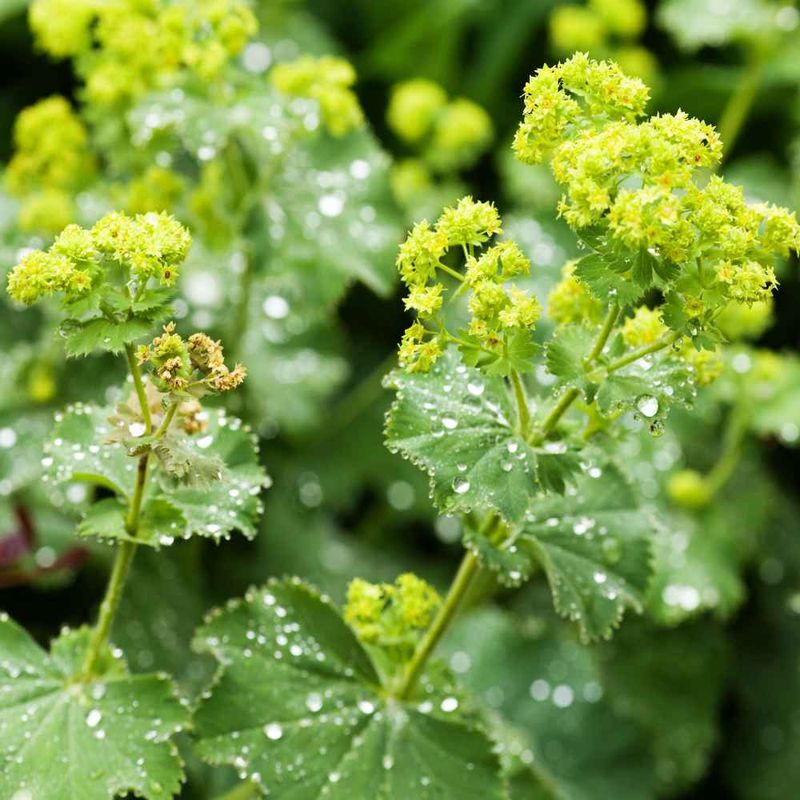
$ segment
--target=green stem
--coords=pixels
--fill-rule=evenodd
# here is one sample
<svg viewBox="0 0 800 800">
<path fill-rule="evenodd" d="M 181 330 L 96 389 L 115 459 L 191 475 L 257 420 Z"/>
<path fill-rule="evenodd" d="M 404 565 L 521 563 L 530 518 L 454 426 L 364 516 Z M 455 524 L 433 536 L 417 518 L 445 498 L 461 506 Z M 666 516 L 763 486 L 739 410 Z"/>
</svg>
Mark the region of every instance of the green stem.
<svg viewBox="0 0 800 800">
<path fill-rule="evenodd" d="M 466 551 L 445 599 L 436 616 L 420 641 L 404 674 L 402 682 L 395 696 L 400 700 L 407 699 L 415 687 L 418 679 L 428 659 L 452 621 L 472 581 L 480 569 L 479 562 L 471 551 Z"/>
<path fill-rule="evenodd" d="M 448 266 L 440 263 L 436 265 L 436 267 L 452 277 L 456 279 L 460 282 L 464 282 L 464 277 L 459 273 Z"/>
<path fill-rule="evenodd" d="M 605 367 L 605 372 L 610 373 L 616 371 L 639 359 L 648 355 L 659 351 L 673 344 L 680 339 L 682 334 L 674 332 L 665 336 L 653 343 L 639 348 L 612 362 Z"/>
<path fill-rule="evenodd" d="M 529 434 L 531 421 L 529 405 L 525 389 L 520 375 L 517 370 L 512 370 L 510 375 L 514 393 L 517 409 L 520 432 L 521 436 L 526 439 Z"/>
<path fill-rule="evenodd" d="M 730 97 L 724 109 L 717 127 L 723 146 L 723 153 L 721 163 L 731 152 L 755 100 L 763 78 L 764 56 L 759 52 L 754 52 L 750 57 L 743 76 L 738 83 L 734 92 Z"/>
<path fill-rule="evenodd" d="M 233 788 L 224 794 L 217 797 L 216 800 L 250 800 L 253 798 L 261 797 L 261 792 L 256 783 L 249 781 L 244 781 Z"/>
<path fill-rule="evenodd" d="M 550 433 L 563 415 L 577 398 L 581 392 L 576 388 L 572 387 L 563 393 L 558 402 L 548 414 L 541 426 L 541 434 L 544 438 Z"/>
<path fill-rule="evenodd" d="M 126 579 L 138 545 L 135 541 L 125 540 L 120 543 L 114 562 L 104 598 L 101 603 L 97 622 L 92 632 L 86 655 L 81 670 L 81 678 L 85 683 L 91 680 L 108 638 L 122 595 Z M 133 539 L 138 535 L 142 503 L 147 482 L 150 451 L 138 458 L 136 480 L 126 517 L 125 526 L 126 533 Z M 161 438 L 166 432 L 175 415 L 178 405 L 176 400 L 169 407 L 155 435 L 156 440 Z M 133 375 L 138 374 L 138 364 Z"/>
<path fill-rule="evenodd" d="M 600 356 L 619 316 L 620 308 L 618 304 L 614 303 L 609 309 L 603 322 L 597 337 L 590 351 L 585 360 L 585 364 L 591 364 Z"/>
<path fill-rule="evenodd" d="M 129 541 L 123 541 L 119 546 L 107 587 L 105 595 L 101 605 L 97 623 L 93 631 L 81 672 L 81 679 L 85 682 L 91 681 L 96 667 L 109 634 L 122 594 L 125 582 L 137 547 L 136 543 Z"/>
<path fill-rule="evenodd" d="M 588 367 L 600 356 L 614 328 L 620 313 L 619 303 L 614 303 L 608 310 L 597 336 L 589 352 L 584 360 L 584 365 Z M 558 402 L 550 411 L 542 423 L 539 434 L 541 438 L 545 438 L 553 429 L 572 404 L 580 396 L 580 392 L 577 388 L 573 387 L 563 393 Z"/>
<path fill-rule="evenodd" d="M 146 392 L 143 381 L 140 368 L 135 356 L 134 350 L 132 345 L 129 342 L 125 347 L 126 356 L 136 392 L 141 409 L 142 416 L 145 426 L 145 435 L 149 435 L 152 430 L 152 419 Z"/>
</svg>

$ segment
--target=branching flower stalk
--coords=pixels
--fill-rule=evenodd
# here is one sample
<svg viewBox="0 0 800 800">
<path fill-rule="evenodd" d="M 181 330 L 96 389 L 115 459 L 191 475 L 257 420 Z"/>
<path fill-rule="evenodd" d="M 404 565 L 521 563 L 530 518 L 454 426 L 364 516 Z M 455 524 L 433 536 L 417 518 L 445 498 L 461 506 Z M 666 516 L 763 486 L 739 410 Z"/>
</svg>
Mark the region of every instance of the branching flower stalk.
<svg viewBox="0 0 800 800">
<path fill-rule="evenodd" d="M 694 181 L 696 169 L 718 165 L 723 147 L 713 127 L 682 114 L 659 115 L 640 122 L 648 92 L 640 81 L 624 76 L 615 65 L 578 54 L 566 62 L 539 70 L 525 88 L 525 114 L 514 144 L 519 159 L 531 163 L 549 162 L 557 181 L 565 188 L 559 211 L 591 252 L 565 267 L 562 281 L 551 294 L 548 313 L 558 326 L 546 349 L 545 365 L 556 379 L 553 403 L 540 419 L 533 418 L 522 375 L 532 370 L 537 349 L 530 338 L 541 311 L 537 299 L 515 284 L 530 271 L 530 264 L 513 240 L 491 245 L 491 239 L 503 231 L 495 206 L 467 197 L 444 211 L 433 227 L 426 220 L 416 224 L 401 247 L 396 264 L 409 291 L 404 305 L 418 317 L 405 333 L 398 352 L 401 368 L 411 375 L 429 373 L 455 344 L 464 367 L 504 378 L 516 410 L 516 430 L 525 446 L 556 456 L 585 449 L 593 431 L 614 422 L 628 410 L 647 421 L 654 436 L 660 433 L 667 408 L 679 399 L 674 387 L 703 386 L 721 371 L 716 320 L 730 302 L 753 304 L 770 295 L 776 284 L 771 260 L 800 246 L 800 227 L 790 211 L 766 205 L 748 207 L 740 190 L 715 177 L 708 183 Z M 447 595 L 408 660 L 394 695 L 403 700 L 413 695 L 425 665 L 454 618 L 486 556 L 468 547 Z M 521 526 L 498 506 L 487 511 L 476 538 L 500 553 L 511 554 Z M 438 277 L 457 282 L 450 301 L 466 297 L 469 326 L 454 333 L 449 327 L 448 287 Z M 591 412 L 585 435 L 576 435 L 563 420 L 581 396 Z M 435 451 L 418 452 L 412 435 L 408 455 L 427 464 L 436 487 Z M 653 309 L 641 302 L 648 289 L 664 299 Z M 454 479 L 452 494 L 471 491 L 467 479 Z M 531 497 L 531 510 L 553 490 L 547 484 L 543 494 Z M 453 253 L 463 262 L 463 272 L 454 264 Z M 560 474 L 552 485 L 564 487 Z"/>
<path fill-rule="evenodd" d="M 81 673 L 81 679 L 85 682 L 91 681 L 98 661 L 107 642 L 113 622 L 121 600 L 125 583 L 138 547 L 136 542 L 127 540 L 120 543 L 114 561 L 104 597 L 101 604 L 97 622 L 93 630 Z M 150 456 L 153 451 L 149 450 L 138 458 L 134 491 L 130 501 L 126 518 L 126 533 L 134 540 L 138 535 L 142 502 L 147 486 Z M 146 426 L 146 435 L 150 433 L 152 426 L 148 403 L 139 366 L 134 359 L 131 373 Z M 161 423 L 153 436 L 153 444 L 158 443 L 166 434 L 178 408 L 178 401 L 173 401 L 166 411 Z"/>
</svg>

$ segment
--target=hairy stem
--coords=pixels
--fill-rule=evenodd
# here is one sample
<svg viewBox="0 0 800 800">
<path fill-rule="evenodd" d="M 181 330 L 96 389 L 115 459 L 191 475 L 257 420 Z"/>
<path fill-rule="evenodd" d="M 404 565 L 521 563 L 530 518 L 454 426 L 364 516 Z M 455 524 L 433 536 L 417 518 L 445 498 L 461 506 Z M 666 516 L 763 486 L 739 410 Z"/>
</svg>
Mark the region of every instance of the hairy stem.
<svg viewBox="0 0 800 800">
<path fill-rule="evenodd" d="M 530 431 L 530 425 L 531 421 L 529 405 L 524 385 L 520 375 L 517 370 L 512 370 L 510 377 L 513 388 L 517 410 L 520 433 L 522 437 L 527 439 Z"/>
<path fill-rule="evenodd" d="M 643 357 L 666 348 L 673 344 L 681 338 L 682 334 L 676 332 L 672 332 L 653 343 L 639 348 L 612 362 L 604 369 L 609 373 L 616 371 L 629 364 L 634 362 Z"/>
<path fill-rule="evenodd" d="M 395 696 L 399 701 L 409 698 L 429 658 L 452 622 L 474 580 L 482 572 L 478 559 L 468 550 L 463 557 L 445 598 L 434 619 L 419 642 L 407 667 Z M 493 512 L 488 514 L 481 525 L 479 533 L 483 536 L 490 538 L 495 529 L 502 524 L 500 518 Z"/>
<path fill-rule="evenodd" d="M 99 612 L 97 622 L 92 632 L 86 655 L 81 670 L 81 678 L 85 683 L 92 679 L 99 660 L 108 638 L 122 595 L 126 579 L 138 545 L 135 541 L 125 540 L 120 543 Z M 138 459 L 135 486 L 129 504 L 125 522 L 126 533 L 133 539 L 138 535 L 142 503 L 147 483 L 150 452 L 148 451 Z M 170 405 L 155 435 L 155 439 L 161 439 L 167 431 L 175 415 L 178 405 L 177 401 Z M 138 365 L 134 362 L 134 382 L 141 381 L 141 376 Z"/>
<path fill-rule="evenodd" d="M 590 366 L 601 354 L 614 328 L 620 313 L 619 305 L 615 302 L 609 309 L 596 338 L 584 361 L 585 366 Z M 580 393 L 578 389 L 572 387 L 563 393 L 558 402 L 550 411 L 542 423 L 541 428 L 541 436 L 546 437 L 578 397 Z"/>
<path fill-rule="evenodd" d="M 464 556 L 443 603 L 433 621 L 420 641 L 404 674 L 402 682 L 395 696 L 400 700 L 407 699 L 415 687 L 416 683 L 430 656 L 454 618 L 472 581 L 480 569 L 479 562 L 470 550 Z"/>
<path fill-rule="evenodd" d="M 440 263 L 436 264 L 436 268 L 441 270 L 452 277 L 463 283 L 465 278 L 459 273 L 455 270 L 448 266 Z"/>
<path fill-rule="evenodd" d="M 132 345 L 129 342 L 125 347 L 126 356 L 137 396 L 140 405 L 142 416 L 145 426 L 145 435 L 149 435 L 152 430 L 152 419 L 146 392 L 141 373 Z"/>
<path fill-rule="evenodd" d="M 601 354 L 614 328 L 620 313 L 620 306 L 615 302 L 609 309 L 603 322 L 597 337 L 592 347 L 585 360 L 587 364 L 593 363 Z"/>
</svg>

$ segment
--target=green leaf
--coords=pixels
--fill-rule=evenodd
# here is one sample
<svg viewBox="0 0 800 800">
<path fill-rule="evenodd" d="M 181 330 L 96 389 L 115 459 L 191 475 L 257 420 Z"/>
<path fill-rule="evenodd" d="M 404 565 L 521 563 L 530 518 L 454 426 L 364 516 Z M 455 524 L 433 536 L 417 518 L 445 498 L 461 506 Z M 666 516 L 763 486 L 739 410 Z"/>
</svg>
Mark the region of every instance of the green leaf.
<svg viewBox="0 0 800 800">
<path fill-rule="evenodd" d="M 483 609 L 458 619 L 444 643 L 452 666 L 460 672 L 460 678 L 501 720 L 502 727 L 513 725 L 517 740 L 514 749 L 524 767 L 510 784 L 520 791 L 511 795 L 516 800 L 654 800 L 656 782 L 647 743 L 638 725 L 620 716 L 605 699 L 602 676 L 595 661 L 595 650 L 541 628 L 532 618 L 529 625 L 520 624 L 508 614 L 495 609 Z"/>
<path fill-rule="evenodd" d="M 493 572 L 500 583 L 505 586 L 517 587 L 523 584 L 531 575 L 535 567 L 535 559 L 526 547 L 522 549 L 516 544 L 512 544 L 507 547 L 499 547 L 490 542 L 487 537 L 470 527 L 465 527 L 463 538 L 463 543 L 479 560 L 482 565 Z"/>
<path fill-rule="evenodd" d="M 529 509 L 534 498 L 550 487 L 537 474 L 540 456 L 553 449 L 549 444 L 539 451 L 526 442 L 514 429 L 515 412 L 504 381 L 495 377 L 489 377 L 460 363 L 456 351 L 450 348 L 428 374 L 407 374 L 398 370 L 388 376 L 386 384 L 397 391 L 397 397 L 387 417 L 386 444 L 390 451 L 399 453 L 429 474 L 434 503 L 445 513 L 465 512 L 474 509 L 495 509 L 508 521 L 519 521 Z M 573 460 L 565 453 L 554 457 L 564 459 L 565 473 Z M 558 474 L 551 463 L 545 468 L 546 479 Z"/>
<path fill-rule="evenodd" d="M 102 659 L 102 674 L 88 684 L 73 681 L 83 661 L 90 634 L 88 629 L 65 633 L 55 641 L 49 654 L 40 648 L 28 634 L 5 615 L 0 615 L 0 780 L 0 796 L 7 798 L 31 797 L 52 800 L 107 800 L 132 793 L 147 800 L 168 800 L 178 793 L 183 776 L 182 766 L 170 737 L 189 723 L 188 712 L 175 695 L 174 685 L 163 675 L 130 675 L 124 663 L 105 653 Z"/>
<path fill-rule="evenodd" d="M 105 351 L 117 354 L 122 352 L 126 345 L 151 333 L 153 328 L 154 321 L 152 317 L 137 318 L 121 321 L 112 321 L 100 316 L 85 321 L 75 320 L 67 320 L 60 326 L 60 333 L 63 338 L 66 352 L 69 357 L 85 356 L 97 350 Z"/>
<path fill-rule="evenodd" d="M 191 445 L 185 434 L 171 430 L 153 445 L 153 452 L 158 458 L 164 471 L 180 483 L 198 489 L 207 489 L 221 478 L 225 463 L 215 454 L 206 455 Z"/>
<path fill-rule="evenodd" d="M 599 476 L 594 469 L 580 479 L 574 496 L 541 498 L 536 504 L 536 521 L 526 521 L 515 543 L 519 548 L 529 548 L 543 567 L 548 577 L 556 608 L 560 614 L 578 622 L 582 640 L 608 638 L 620 622 L 626 608 L 641 612 L 652 571 L 652 540 L 656 527 L 652 515 L 641 507 L 633 490 L 616 466 L 605 464 Z"/>
<path fill-rule="evenodd" d="M 533 368 L 532 360 L 538 351 L 539 347 L 533 339 L 530 330 L 514 330 L 507 335 L 504 344 L 503 351 L 497 355 L 495 359 L 483 365 L 486 374 L 504 377 L 515 371 L 521 373 L 530 372 Z"/>
<path fill-rule="evenodd" d="M 584 361 L 591 349 L 594 338 L 592 332 L 580 325 L 569 325 L 558 328 L 546 347 L 546 366 L 549 372 L 555 376 L 562 383 L 579 387 L 583 389 L 586 383 Z"/>
<path fill-rule="evenodd" d="M 198 535 L 215 539 L 227 538 L 232 531 L 238 530 L 247 538 L 253 538 L 257 531 L 257 523 L 262 507 L 259 495 L 262 489 L 270 484 L 267 474 L 258 462 L 258 442 L 252 431 L 237 418 L 227 416 L 224 410 L 208 411 L 208 426 L 206 430 L 185 440 L 190 460 L 210 458 L 225 463 L 219 479 L 204 488 L 182 485 L 166 474 L 161 476 L 162 491 L 169 502 L 184 515 L 186 523 L 183 537 Z"/>
<path fill-rule="evenodd" d="M 444 800 L 502 800 L 504 796 L 497 759 L 486 736 L 457 718 L 454 698 L 431 696 L 412 705 L 390 699 L 379 687 L 379 679 L 371 659 L 329 601 L 298 581 L 273 582 L 213 614 L 198 634 L 196 647 L 213 652 L 222 668 L 210 695 L 197 710 L 198 754 L 213 764 L 232 763 L 277 800 L 368 798 L 395 800 L 399 798 L 440 798 Z"/>
<path fill-rule="evenodd" d="M 133 537 L 129 535 L 126 529 L 127 508 L 116 499 L 106 498 L 92 505 L 78 527 L 77 532 L 80 537 L 93 537 L 108 541 L 117 540 L 132 541 L 157 548 L 174 543 L 174 539 L 183 535 L 186 527 L 186 521 L 182 513 L 165 498 L 152 498 L 144 504 L 141 511 L 137 535 Z"/>
<path fill-rule="evenodd" d="M 696 395 L 696 387 L 691 371 L 685 361 L 669 354 L 646 357 L 610 374 L 601 383 L 595 397 L 598 410 L 604 415 L 611 415 L 628 409 L 649 426 L 651 433 L 657 436 L 663 432 L 663 424 L 673 406 L 688 406 L 694 402 Z"/>
<path fill-rule="evenodd" d="M 110 489 L 120 495 L 125 496 L 132 490 L 134 481 L 135 461 L 127 455 L 126 449 L 121 444 L 104 441 L 115 430 L 109 420 L 112 409 L 90 405 L 76 404 L 57 414 L 51 440 L 44 445 L 45 456 L 42 461 L 45 471 L 45 479 L 57 482 L 80 480 L 96 483 Z"/>
<path fill-rule="evenodd" d="M 580 259 L 577 263 L 575 269 L 575 276 L 587 284 L 594 295 L 605 302 L 614 297 L 622 307 L 629 305 L 640 298 L 643 290 L 634 282 L 620 274 L 620 266 L 626 269 L 631 265 L 597 253 L 593 253 Z"/>
</svg>

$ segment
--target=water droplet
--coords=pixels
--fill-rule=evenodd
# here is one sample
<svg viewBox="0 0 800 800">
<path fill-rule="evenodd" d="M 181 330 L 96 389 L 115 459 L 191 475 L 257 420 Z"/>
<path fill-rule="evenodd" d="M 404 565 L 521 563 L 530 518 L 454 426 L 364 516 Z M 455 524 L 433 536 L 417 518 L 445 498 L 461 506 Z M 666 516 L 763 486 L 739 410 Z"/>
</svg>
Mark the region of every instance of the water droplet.
<svg viewBox="0 0 800 800">
<path fill-rule="evenodd" d="M 641 414 L 645 417 L 650 418 L 654 417 L 658 413 L 659 407 L 658 401 L 653 395 L 641 395 L 636 402 L 636 407 Z"/>
<path fill-rule="evenodd" d="M 459 705 L 458 700 L 454 697 L 447 697 L 441 701 L 440 707 L 443 712 L 450 713 L 456 710 Z"/>
<path fill-rule="evenodd" d="M 267 738 L 273 741 L 281 739 L 283 732 L 281 725 L 277 723 L 269 723 L 264 728 L 264 732 Z"/>
<path fill-rule="evenodd" d="M 452 484 L 453 489 L 456 494 L 462 495 L 468 492 L 470 488 L 470 484 L 469 480 L 459 477 L 455 477 Z"/>
<path fill-rule="evenodd" d="M 454 430 L 458 425 L 458 421 L 454 418 L 446 416 L 442 418 L 442 425 L 448 430 Z"/>
<path fill-rule="evenodd" d="M 86 719 L 86 723 L 88 727 L 93 728 L 97 726 L 100 722 L 102 718 L 102 715 L 100 711 L 96 709 L 92 709 L 87 715 Z"/>
<path fill-rule="evenodd" d="M 132 422 L 128 427 L 130 435 L 137 438 L 143 436 L 146 430 L 145 424 L 141 422 Z"/>
</svg>

